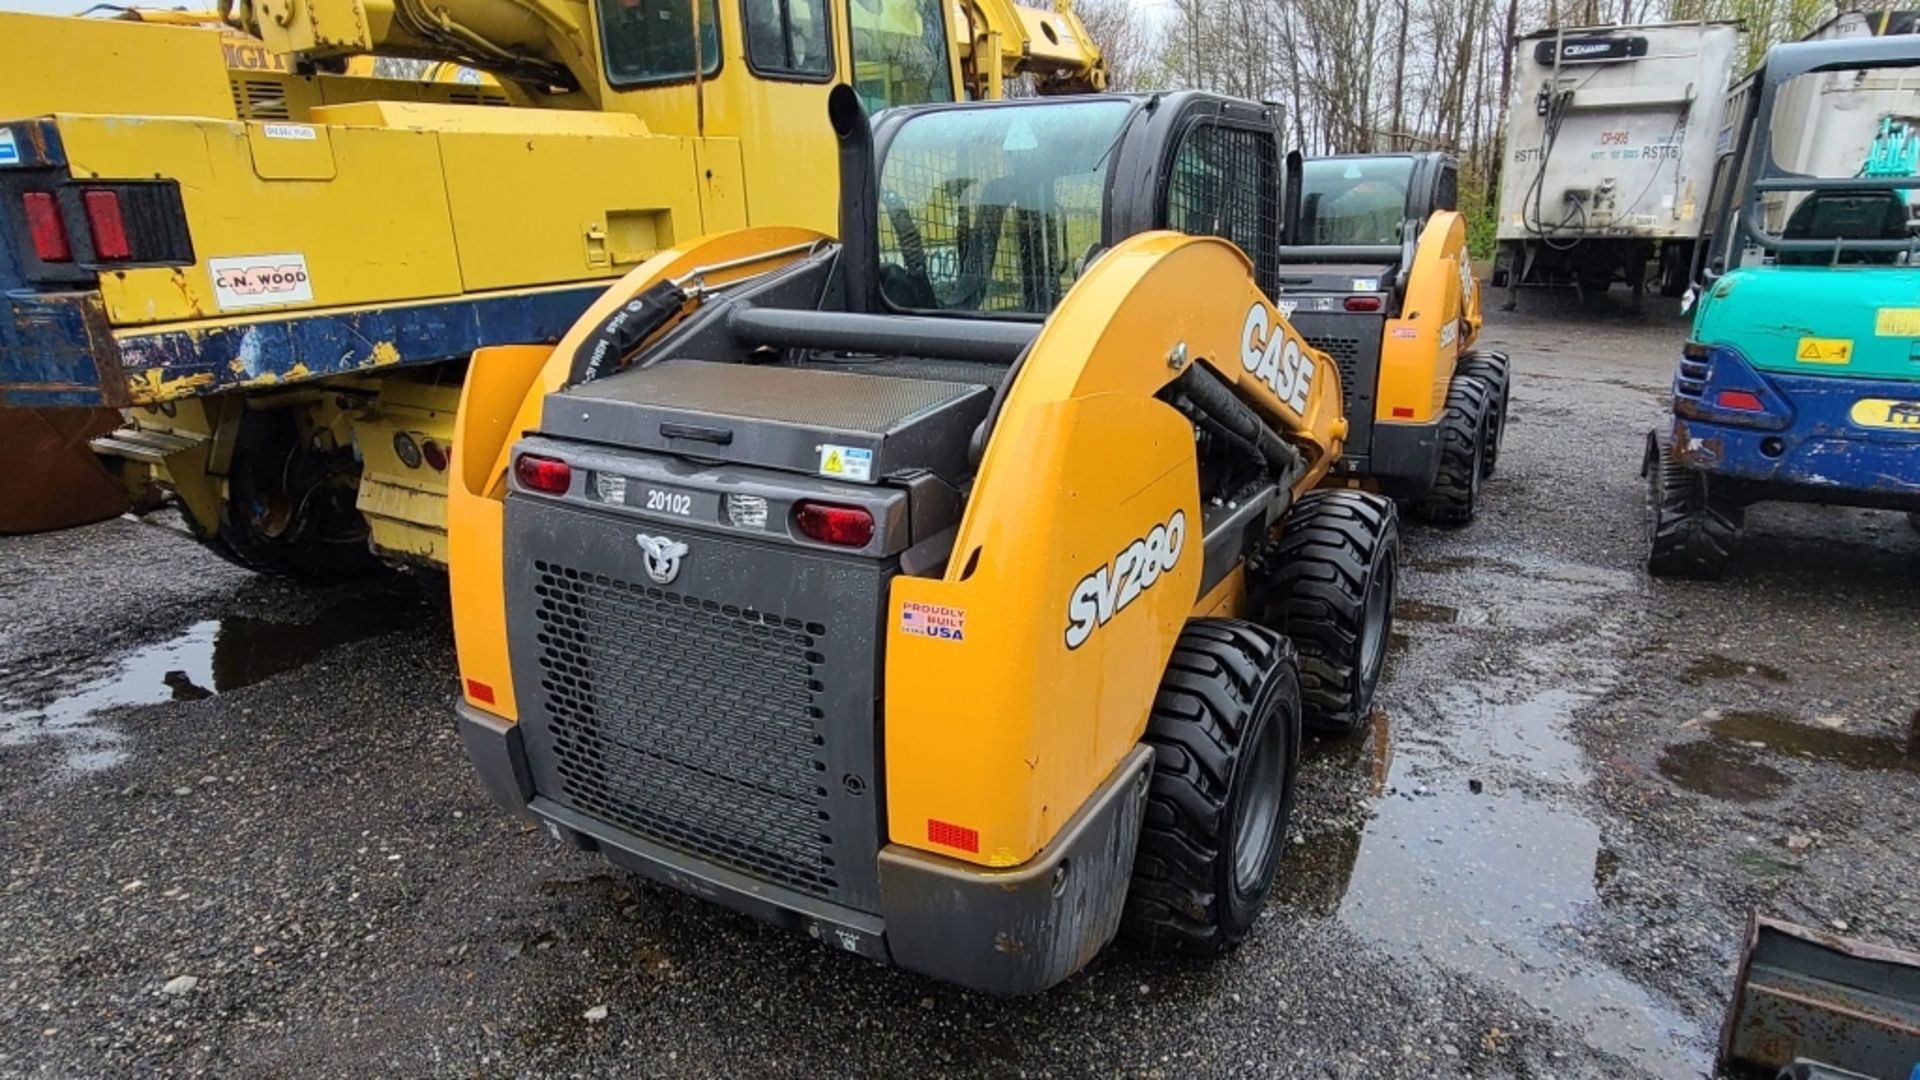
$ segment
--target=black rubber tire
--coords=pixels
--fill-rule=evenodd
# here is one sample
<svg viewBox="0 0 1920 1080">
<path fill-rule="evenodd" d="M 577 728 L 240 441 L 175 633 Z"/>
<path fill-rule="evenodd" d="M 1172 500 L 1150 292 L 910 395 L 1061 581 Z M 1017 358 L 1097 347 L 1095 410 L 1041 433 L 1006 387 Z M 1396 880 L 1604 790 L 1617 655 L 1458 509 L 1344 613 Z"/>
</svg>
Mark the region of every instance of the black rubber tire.
<svg viewBox="0 0 1920 1080">
<path fill-rule="evenodd" d="M 1289 511 L 1279 542 L 1262 558 L 1264 623 L 1286 635 L 1296 648 L 1304 722 L 1310 727 L 1341 732 L 1354 731 L 1365 723 L 1385 665 L 1399 565 L 1398 513 L 1394 502 L 1378 495 L 1354 490 L 1323 490 L 1306 493 Z"/>
<path fill-rule="evenodd" d="M 1439 429 L 1439 466 L 1432 489 L 1416 503 L 1416 510 L 1426 521 L 1442 525 L 1465 525 L 1477 514 L 1480 485 L 1485 475 L 1484 461 L 1493 391 L 1481 378 L 1456 373 L 1450 382 Z"/>
<path fill-rule="evenodd" d="M 1647 570 L 1654 577 L 1712 580 L 1722 577 L 1738 537 L 1744 509 L 1710 498 L 1705 476 L 1674 461 L 1668 437 L 1656 432 L 1649 435 L 1642 473 L 1648 480 L 1647 509 Z"/>
<path fill-rule="evenodd" d="M 368 547 L 368 524 L 353 504 L 359 467 L 347 449 L 324 454 L 302 447 L 290 412 L 251 412 L 242 418 L 236 437 L 228 477 L 228 498 L 222 503 L 220 528 L 205 544 L 211 551 L 232 563 L 255 572 L 315 584 L 349 580 L 379 572 L 383 566 Z M 290 509 L 285 527 L 269 532 L 253 511 L 257 503 L 275 499 Z"/>
<path fill-rule="evenodd" d="M 1121 925 L 1121 936 L 1152 954 L 1212 956 L 1231 948 L 1246 936 L 1269 894 L 1290 821 L 1301 736 L 1299 688 L 1292 647 L 1284 636 L 1253 623 L 1228 619 L 1190 620 L 1175 647 L 1150 715 L 1144 742 L 1154 748 L 1155 759 L 1134 868 Z"/>
<path fill-rule="evenodd" d="M 1475 353 L 1461 357 L 1456 368 L 1456 374 L 1479 378 L 1486 382 L 1492 391 L 1491 416 L 1481 472 L 1482 479 L 1490 478 L 1495 474 L 1506 430 L 1511 387 L 1510 359 L 1502 353 Z"/>
</svg>

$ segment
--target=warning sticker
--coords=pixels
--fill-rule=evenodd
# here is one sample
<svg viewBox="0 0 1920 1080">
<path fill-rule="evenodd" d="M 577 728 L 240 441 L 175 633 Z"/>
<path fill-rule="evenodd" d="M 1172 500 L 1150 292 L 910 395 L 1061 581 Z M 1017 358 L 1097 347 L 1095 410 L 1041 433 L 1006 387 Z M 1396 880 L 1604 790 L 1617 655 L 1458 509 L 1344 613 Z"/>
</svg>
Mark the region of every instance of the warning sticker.
<svg viewBox="0 0 1920 1080">
<path fill-rule="evenodd" d="M 1920 336 L 1920 308 L 1904 308 L 1884 307 L 1876 310 L 1875 336 Z"/>
<path fill-rule="evenodd" d="M 820 446 L 821 455 L 819 469 L 821 475 L 842 479 L 863 482 L 870 480 L 873 460 L 873 451 L 869 449 L 827 444 Z"/>
<path fill-rule="evenodd" d="M 207 260 L 217 305 L 222 309 L 241 309 L 293 303 L 311 303 L 314 297 L 305 257 L 298 253 L 215 258 Z"/>
<path fill-rule="evenodd" d="M 954 641 L 963 641 L 966 613 L 962 608 L 914 602 L 904 602 L 901 609 L 900 628 L 902 633 Z"/>
<path fill-rule="evenodd" d="M 1837 365 L 1850 363 L 1853 346 L 1853 339 L 1829 339 L 1804 337 L 1799 340 L 1795 356 L 1800 362 Z"/>
<path fill-rule="evenodd" d="M 20 156 L 15 136 L 10 129 L 0 128 L 0 165 L 6 165 L 19 164 Z"/>
</svg>

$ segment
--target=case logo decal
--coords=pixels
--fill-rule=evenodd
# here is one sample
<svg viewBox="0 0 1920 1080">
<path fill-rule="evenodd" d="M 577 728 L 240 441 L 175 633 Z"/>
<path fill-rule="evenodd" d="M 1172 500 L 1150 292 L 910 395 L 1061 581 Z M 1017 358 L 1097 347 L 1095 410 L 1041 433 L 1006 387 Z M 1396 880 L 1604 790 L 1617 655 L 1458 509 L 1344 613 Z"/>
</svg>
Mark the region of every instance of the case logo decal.
<svg viewBox="0 0 1920 1080">
<path fill-rule="evenodd" d="M 1110 561 L 1085 576 L 1074 586 L 1069 599 L 1065 643 L 1069 650 L 1076 649 L 1086 642 L 1095 630 L 1109 622 L 1176 565 L 1184 546 L 1186 520 L 1183 511 L 1176 510 L 1164 524 L 1156 524 L 1146 535 L 1128 543 Z"/>
<path fill-rule="evenodd" d="M 1242 330 L 1242 360 L 1245 370 L 1266 383 L 1278 398 L 1298 413 L 1304 413 L 1315 370 L 1313 360 L 1284 329 L 1284 323 L 1274 326 L 1264 302 L 1256 301 L 1249 309 Z"/>
</svg>

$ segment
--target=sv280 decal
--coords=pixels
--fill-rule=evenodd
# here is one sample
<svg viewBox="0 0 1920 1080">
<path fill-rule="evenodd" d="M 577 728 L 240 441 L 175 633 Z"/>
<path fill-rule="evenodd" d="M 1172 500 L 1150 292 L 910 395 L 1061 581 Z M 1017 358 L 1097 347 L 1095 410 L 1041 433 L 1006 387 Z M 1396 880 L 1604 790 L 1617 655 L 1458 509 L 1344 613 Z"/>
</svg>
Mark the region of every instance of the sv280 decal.
<svg viewBox="0 0 1920 1080">
<path fill-rule="evenodd" d="M 1156 525 L 1144 536 L 1128 543 L 1106 564 L 1083 577 L 1074 587 L 1070 595 L 1065 640 L 1068 649 L 1076 649 L 1087 641 L 1096 628 L 1104 626 L 1175 566 L 1184 547 L 1186 520 L 1183 511 L 1176 510 L 1165 523 Z"/>
</svg>

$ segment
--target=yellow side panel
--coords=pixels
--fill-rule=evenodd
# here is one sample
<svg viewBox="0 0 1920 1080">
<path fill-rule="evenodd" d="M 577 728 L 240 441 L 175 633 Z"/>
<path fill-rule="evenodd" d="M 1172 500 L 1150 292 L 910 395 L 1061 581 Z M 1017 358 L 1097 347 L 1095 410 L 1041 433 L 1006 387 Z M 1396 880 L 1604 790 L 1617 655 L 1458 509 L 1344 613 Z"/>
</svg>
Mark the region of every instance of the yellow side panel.
<svg viewBox="0 0 1920 1080">
<path fill-rule="evenodd" d="M 701 183 L 695 165 L 692 140 L 664 136 L 610 137 L 515 135 L 454 132 L 439 135 L 463 283 L 470 290 L 585 279 L 622 273 L 679 240 L 702 234 Z M 651 246 L 621 247 L 644 237 Z"/>
<path fill-rule="evenodd" d="M 995 517 L 971 576 L 963 582 L 897 577 L 892 585 L 886 665 L 889 839 L 1000 867 L 1024 863 L 1046 842 L 1138 738 L 1167 658 L 1198 593 L 1202 562 L 1197 478 L 1191 425 L 1169 406 L 1144 395 L 1105 394 L 1051 405 L 996 441 L 996 450 L 1022 462 L 1022 492 L 1007 492 L 1003 507 L 1020 513 Z M 1172 567 L 1074 649 L 1067 644 L 1069 603 L 1085 575 L 1107 571 L 1135 539 L 1148 537 L 1158 528 L 1163 539 L 1177 528 L 1181 537 Z M 961 641 L 897 632 L 909 605 L 963 612 Z M 943 825 L 975 832 L 978 852 L 952 851 L 929 843 Z"/>
<path fill-rule="evenodd" d="M 837 234 L 838 187 L 837 146 L 828 120 L 826 102 L 834 84 L 761 79 L 752 75 L 742 51 L 738 4 L 720 4 L 725 57 L 718 75 L 704 82 L 698 104 L 691 84 L 609 92 L 607 108 L 640 115 L 654 132 L 706 136 L 711 145 L 718 139 L 735 139 L 739 172 L 727 198 L 740 205 L 741 222 L 788 225 Z M 844 5 L 834 4 L 835 55 L 845 77 Z M 728 226 L 709 220 L 709 233 Z"/>
<path fill-rule="evenodd" d="M 0 13 L 0 119 L 17 119 L 58 112 L 233 117 L 232 99 L 219 30 L 151 25 L 125 21 L 9 13 Z"/>
<path fill-rule="evenodd" d="M 111 323 L 122 326 L 256 312 L 289 306 L 307 307 L 410 300 L 457 294 L 460 282 L 439 159 L 433 138 L 409 132 L 337 127 L 329 132 L 336 175 L 330 180 L 268 180 L 257 176 L 247 124 L 206 120 L 60 116 L 58 120 L 75 176 L 149 177 L 157 171 L 180 182 L 197 264 L 189 268 L 133 270 L 101 276 L 101 290 Z M 216 293 L 211 265 L 246 265 L 255 260 L 276 265 L 304 264 L 311 301 L 300 301 L 296 292 L 286 302 L 224 307 Z"/>
<path fill-rule="evenodd" d="M 246 129 L 256 177 L 266 180 L 331 180 L 337 175 L 330 130 L 324 126 L 292 123 L 247 123 Z"/>
<path fill-rule="evenodd" d="M 757 222 L 790 224 L 838 234 L 838 146 L 828 121 L 826 102 L 830 86 L 764 82 L 752 88 L 764 95 L 741 120 L 746 129 L 739 141 L 746 174 L 746 195 L 752 219 Z"/>
<path fill-rule="evenodd" d="M 1454 211 L 1434 212 L 1421 232 L 1402 309 L 1408 317 L 1388 320 L 1383 339 L 1375 420 L 1388 423 L 1432 423 L 1443 409 L 1447 386 L 1461 351 L 1470 346 L 1480 327 L 1478 284 L 1471 271 L 1464 218 Z"/>
<path fill-rule="evenodd" d="M 1090 267 L 1049 320 L 1008 392 L 942 579 L 898 577 L 892 582 L 886 657 L 888 828 L 891 841 L 990 866 L 1023 864 L 1045 845 L 1138 740 L 1176 638 L 1201 599 L 1202 527 L 1193 426 L 1155 394 L 1188 367 L 1204 363 L 1295 440 L 1310 465 L 1307 485 L 1337 460 L 1345 432 L 1336 367 L 1323 354 L 1307 349 L 1259 290 L 1243 253 L 1221 241 L 1154 232 L 1123 241 Z M 1212 611 L 1232 602 L 1231 585 L 1207 598 Z M 933 839 L 958 835 L 977 841 L 971 849 Z M 924 624 L 947 628 L 940 637 L 912 632 Z"/>
<path fill-rule="evenodd" d="M 752 221 L 742 169 L 742 148 L 738 140 L 709 138 L 695 143 L 697 166 L 704 184 L 702 205 L 704 232 L 709 234 L 746 227 Z M 820 231 L 830 234 L 835 230 L 832 224 L 817 226 Z M 785 219 L 773 218 L 768 220 L 785 223 Z"/>
<path fill-rule="evenodd" d="M 638 116 L 602 112 L 380 100 L 321 105 L 311 111 L 315 122 L 354 126 L 402 128 L 421 132 L 526 135 L 636 136 L 650 134 L 646 125 Z M 562 178 L 552 177 L 548 183 L 558 183 Z"/>
<path fill-rule="evenodd" d="M 517 719 L 517 708 L 508 660 L 503 576 L 503 502 L 491 491 L 498 478 L 491 466 L 518 434 L 511 426 L 535 379 L 555 351 L 550 345 L 489 347 L 475 352 L 461 396 L 450 464 L 447 507 L 449 582 L 453 597 L 457 657 L 466 699 L 507 719 Z M 475 685 L 486 688 L 491 701 L 475 694 Z"/>
</svg>

